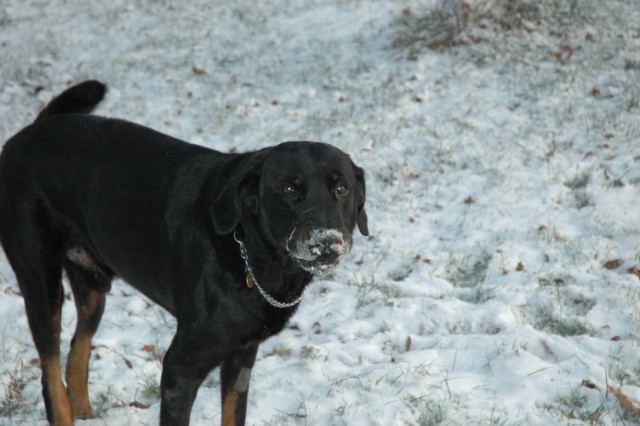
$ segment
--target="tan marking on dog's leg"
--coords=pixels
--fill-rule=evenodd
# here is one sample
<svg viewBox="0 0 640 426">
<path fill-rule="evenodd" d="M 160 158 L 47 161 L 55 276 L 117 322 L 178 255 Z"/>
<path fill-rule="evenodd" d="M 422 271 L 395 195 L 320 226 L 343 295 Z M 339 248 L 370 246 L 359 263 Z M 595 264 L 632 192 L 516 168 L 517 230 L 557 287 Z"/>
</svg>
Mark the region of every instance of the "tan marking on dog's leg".
<svg viewBox="0 0 640 426">
<path fill-rule="evenodd" d="M 46 387 L 46 392 L 52 412 L 52 417 L 51 421 L 53 426 L 72 426 L 73 422 L 71 412 L 71 408 L 65 387 L 62 381 L 62 375 L 60 367 L 60 361 L 58 356 L 53 356 L 42 360 L 43 382 Z"/>
<path fill-rule="evenodd" d="M 237 426 L 236 421 L 239 398 L 242 400 L 246 398 L 249 386 L 252 368 L 242 367 L 239 372 L 235 382 L 233 386 L 225 396 L 224 400 L 222 414 L 223 412 L 223 419 L 222 426 Z"/>
<path fill-rule="evenodd" d="M 82 335 L 76 334 L 71 351 L 69 353 L 66 372 L 67 390 L 72 412 L 73 418 L 78 419 L 87 419 L 96 418 L 89 400 L 88 393 L 87 379 L 88 371 L 88 362 L 91 350 L 91 334 L 86 334 Z"/>
<path fill-rule="evenodd" d="M 88 364 L 91 351 L 91 341 L 95 331 L 89 329 L 88 322 L 96 313 L 99 307 L 102 295 L 96 291 L 92 291 L 87 298 L 87 302 L 81 305 L 77 303 L 77 309 L 78 321 L 70 352 L 68 357 L 66 373 L 67 390 L 69 399 L 71 404 L 72 414 L 75 419 L 88 419 L 96 417 L 91 406 L 88 394 Z"/>
<path fill-rule="evenodd" d="M 222 426 L 236 426 L 236 414 L 237 400 L 238 394 L 235 389 L 232 389 L 225 395 L 222 410 Z"/>
</svg>

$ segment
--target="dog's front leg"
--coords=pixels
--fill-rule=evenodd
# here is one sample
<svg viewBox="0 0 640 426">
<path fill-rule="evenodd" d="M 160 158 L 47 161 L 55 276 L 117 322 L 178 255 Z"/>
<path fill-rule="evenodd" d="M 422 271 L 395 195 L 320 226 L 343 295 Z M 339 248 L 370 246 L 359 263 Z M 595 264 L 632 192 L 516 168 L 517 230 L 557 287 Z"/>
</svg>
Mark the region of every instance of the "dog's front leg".
<svg viewBox="0 0 640 426">
<path fill-rule="evenodd" d="M 225 357 L 220 353 L 205 349 L 207 340 L 198 330 L 188 329 L 182 329 L 178 325 L 178 330 L 163 360 L 163 369 L 161 379 L 161 393 L 160 426 L 187 426 L 189 423 L 192 406 L 200 386 L 210 371 L 219 365 Z"/>
<path fill-rule="evenodd" d="M 235 352 L 223 361 L 220 372 L 221 379 L 222 411 L 222 426 L 241 426 L 245 424 L 248 392 L 251 372 L 257 355 L 258 345 L 256 344 L 241 351 Z"/>
</svg>

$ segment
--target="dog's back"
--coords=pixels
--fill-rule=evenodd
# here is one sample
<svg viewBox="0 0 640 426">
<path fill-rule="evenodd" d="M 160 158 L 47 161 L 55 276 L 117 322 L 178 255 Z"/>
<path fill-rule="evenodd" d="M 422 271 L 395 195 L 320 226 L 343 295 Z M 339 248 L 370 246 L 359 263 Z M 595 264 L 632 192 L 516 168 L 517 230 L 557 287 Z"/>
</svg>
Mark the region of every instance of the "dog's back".
<svg viewBox="0 0 640 426">
<path fill-rule="evenodd" d="M 89 80 L 74 86 L 64 91 L 50 102 L 39 114 L 34 121 L 34 125 L 54 115 L 69 114 L 87 114 L 93 111 L 96 107 L 103 99 L 106 92 L 106 87 L 103 83 L 93 80 Z M 9 166 L 8 157 L 12 156 L 11 150 L 19 149 L 21 134 L 33 131 L 32 126 L 28 126 L 6 142 L 0 156 L 0 205 L 4 204 L 6 193 L 3 189 L 6 185 L 2 183 L 6 181 L 8 174 L 15 170 L 8 170 Z M 0 223 L 2 220 L 0 213 Z"/>
<path fill-rule="evenodd" d="M 117 263 L 118 269 L 111 271 L 131 282 L 139 281 L 133 271 L 166 276 L 166 271 L 152 259 L 145 257 L 146 265 L 120 247 L 124 246 L 140 254 L 146 250 L 135 242 L 151 238 L 155 248 L 161 251 L 168 243 L 164 221 L 166 197 L 171 196 L 174 179 L 195 157 L 203 157 L 205 162 L 220 155 L 206 148 L 187 143 L 128 121 L 88 115 L 104 97 L 106 86 L 97 81 L 86 81 L 68 89 L 54 99 L 41 112 L 33 123 L 22 130 L 5 143 L 0 158 L 0 240 L 10 261 L 20 262 L 13 253 L 25 253 L 30 233 L 37 234 L 38 239 L 48 238 L 45 246 L 52 258 L 69 257 L 69 248 L 83 247 L 82 255 L 72 253 L 73 260 L 94 270 L 105 270 L 104 263 Z M 167 308 L 167 304 L 149 288 L 149 297 Z M 88 256 L 91 251 L 100 252 L 104 259 L 96 255 Z M 192 190 L 195 195 L 199 189 L 195 183 Z M 129 214 L 119 214 L 126 210 Z"/>
</svg>

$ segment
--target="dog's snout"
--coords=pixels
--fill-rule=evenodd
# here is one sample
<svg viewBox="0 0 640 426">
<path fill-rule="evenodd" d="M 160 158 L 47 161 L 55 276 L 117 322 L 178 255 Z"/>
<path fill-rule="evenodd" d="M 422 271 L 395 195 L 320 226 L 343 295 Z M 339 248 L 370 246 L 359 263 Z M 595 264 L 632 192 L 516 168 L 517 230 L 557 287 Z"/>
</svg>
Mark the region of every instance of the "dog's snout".
<svg viewBox="0 0 640 426">
<path fill-rule="evenodd" d="M 336 229 L 330 228 L 319 228 L 311 230 L 299 229 L 294 229 L 289 238 L 286 245 L 288 250 L 292 257 L 298 261 L 302 268 L 315 274 L 326 273 L 334 268 L 338 263 L 350 250 L 350 241 L 349 236 Z"/>
</svg>

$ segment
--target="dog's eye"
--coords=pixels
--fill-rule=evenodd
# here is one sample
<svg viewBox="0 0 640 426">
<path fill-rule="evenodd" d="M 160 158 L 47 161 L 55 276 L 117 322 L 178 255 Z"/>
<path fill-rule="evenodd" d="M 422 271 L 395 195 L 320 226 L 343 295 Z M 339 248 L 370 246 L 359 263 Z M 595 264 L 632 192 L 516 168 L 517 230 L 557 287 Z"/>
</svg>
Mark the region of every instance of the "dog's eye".
<svg viewBox="0 0 640 426">
<path fill-rule="evenodd" d="M 339 184 L 336 188 L 335 191 L 337 195 L 341 196 L 346 195 L 349 191 L 348 187 L 347 186 L 343 184 Z"/>
<path fill-rule="evenodd" d="M 282 191 L 284 194 L 291 195 L 296 193 L 297 191 L 295 186 L 290 184 L 287 184 L 283 186 Z"/>
</svg>

